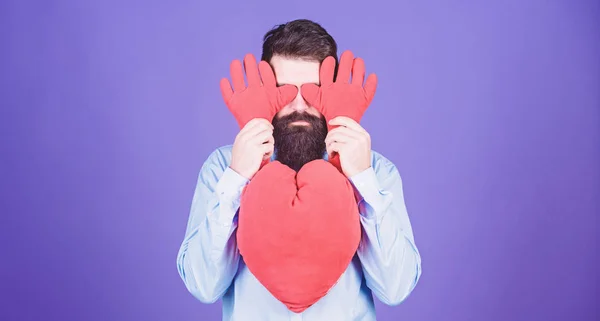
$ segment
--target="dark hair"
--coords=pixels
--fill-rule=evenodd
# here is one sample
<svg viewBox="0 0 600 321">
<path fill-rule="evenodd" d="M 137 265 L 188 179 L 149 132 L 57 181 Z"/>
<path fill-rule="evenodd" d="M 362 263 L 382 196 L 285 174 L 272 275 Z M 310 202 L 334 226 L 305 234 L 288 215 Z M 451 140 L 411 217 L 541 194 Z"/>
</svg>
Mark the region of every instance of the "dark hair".
<svg viewBox="0 0 600 321">
<path fill-rule="evenodd" d="M 331 35 L 319 24 L 310 20 L 304 19 L 300 19 L 281 24 L 276 26 L 265 34 L 263 41 L 262 56 L 261 60 L 269 62 L 274 55 L 278 55 L 289 58 L 296 58 L 305 60 L 322 62 L 328 56 L 333 56 L 336 61 L 336 67 L 338 62 L 337 51 L 337 44 Z"/>
</svg>

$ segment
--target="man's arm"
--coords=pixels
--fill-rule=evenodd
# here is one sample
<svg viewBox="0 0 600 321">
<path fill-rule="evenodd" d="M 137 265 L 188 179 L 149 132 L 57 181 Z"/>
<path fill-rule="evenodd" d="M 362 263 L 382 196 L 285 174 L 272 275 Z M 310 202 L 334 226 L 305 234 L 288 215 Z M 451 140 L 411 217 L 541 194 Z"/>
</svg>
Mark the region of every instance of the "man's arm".
<svg viewBox="0 0 600 321">
<path fill-rule="evenodd" d="M 189 292 L 204 303 L 212 303 L 218 300 L 226 291 L 230 285 L 237 270 L 240 257 L 236 243 L 235 233 L 241 192 L 248 180 L 229 168 L 223 155 L 217 150 L 211 154 L 202 167 L 198 177 L 184 239 L 179 250 L 177 260 L 178 271 Z"/>
<path fill-rule="evenodd" d="M 359 208 L 363 234 L 357 253 L 361 261 L 367 285 L 382 302 L 388 305 L 398 305 L 412 292 L 421 275 L 421 257 L 415 244 L 411 225 L 405 205 L 401 178 L 394 164 L 380 156 L 378 164 L 373 164 L 376 170 L 372 167 L 350 178 L 360 197 Z"/>
</svg>

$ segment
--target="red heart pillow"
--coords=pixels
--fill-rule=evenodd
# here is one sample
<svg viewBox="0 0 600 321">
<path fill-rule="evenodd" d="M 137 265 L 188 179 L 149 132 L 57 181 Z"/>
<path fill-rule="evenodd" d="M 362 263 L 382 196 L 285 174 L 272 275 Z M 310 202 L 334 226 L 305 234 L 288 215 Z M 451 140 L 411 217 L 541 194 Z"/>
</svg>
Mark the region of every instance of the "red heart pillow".
<svg viewBox="0 0 600 321">
<path fill-rule="evenodd" d="M 267 164 L 255 175 L 242 194 L 237 233 L 238 247 L 248 268 L 267 290 L 293 312 L 302 312 L 323 297 L 335 284 L 349 265 L 358 247 L 361 236 L 361 231 L 358 209 L 352 186 L 345 176 L 327 161 L 319 159 L 306 164 L 297 172 L 277 161 Z"/>
</svg>

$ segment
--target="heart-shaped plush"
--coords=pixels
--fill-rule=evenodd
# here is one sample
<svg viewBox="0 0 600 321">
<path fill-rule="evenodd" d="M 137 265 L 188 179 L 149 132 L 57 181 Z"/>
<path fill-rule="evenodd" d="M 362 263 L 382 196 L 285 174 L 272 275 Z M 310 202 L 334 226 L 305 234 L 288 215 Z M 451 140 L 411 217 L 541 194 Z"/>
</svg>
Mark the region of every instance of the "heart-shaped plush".
<svg viewBox="0 0 600 321">
<path fill-rule="evenodd" d="M 350 263 L 359 245 L 361 234 L 358 208 L 351 183 L 330 162 L 321 159 L 308 162 L 297 172 L 277 161 L 270 162 L 259 171 L 245 188 L 242 194 L 237 233 L 238 247 L 248 268 L 259 281 L 273 296 L 286 305 L 289 310 L 298 313 L 303 311 L 318 301 L 334 286 Z"/>
</svg>

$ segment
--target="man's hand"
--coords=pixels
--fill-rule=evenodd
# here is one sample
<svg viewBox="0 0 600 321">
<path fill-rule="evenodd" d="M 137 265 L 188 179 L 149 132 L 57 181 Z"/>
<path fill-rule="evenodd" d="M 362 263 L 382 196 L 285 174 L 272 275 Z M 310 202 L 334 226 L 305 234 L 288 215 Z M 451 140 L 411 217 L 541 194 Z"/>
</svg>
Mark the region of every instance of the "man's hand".
<svg viewBox="0 0 600 321">
<path fill-rule="evenodd" d="M 365 75 L 365 68 L 364 61 L 360 58 L 355 59 L 351 51 L 345 51 L 341 57 L 336 80 L 334 83 L 335 61 L 333 57 L 327 57 L 323 62 L 320 69 L 320 86 L 313 84 L 304 84 L 301 88 L 301 93 L 303 97 L 309 104 L 317 109 L 322 114 L 328 122 L 334 118 L 340 116 L 346 116 L 358 123 L 374 97 L 377 85 L 377 78 L 375 74 L 370 74 L 363 87 Z M 328 123 L 328 128 L 331 130 L 333 126 Z"/>
<path fill-rule="evenodd" d="M 330 120 L 329 124 L 337 127 L 329 131 L 325 141 L 328 154 L 331 159 L 336 152 L 338 154 L 342 172 L 345 176 L 349 178 L 371 167 L 371 141 L 370 136 L 367 131 L 362 128 L 358 123 L 350 118 L 341 116 Z"/>
<path fill-rule="evenodd" d="M 270 122 L 262 118 L 256 118 L 251 120 L 244 126 L 235 139 L 232 150 L 232 160 L 230 168 L 245 178 L 250 179 L 254 176 L 261 166 L 272 156 L 274 149 L 273 126 Z"/>
<path fill-rule="evenodd" d="M 345 51 L 341 57 L 336 80 L 334 81 L 335 61 L 333 57 L 327 57 L 323 62 L 320 69 L 320 86 L 313 84 L 304 84 L 301 88 L 301 93 L 304 99 L 323 114 L 328 124 L 328 130 L 331 134 L 338 122 L 331 122 L 335 117 L 344 116 L 357 125 L 376 94 L 377 78 L 375 74 L 370 74 L 363 87 L 365 75 L 365 68 L 364 61 L 360 58 L 355 59 L 351 51 Z M 346 170 L 343 170 L 337 151 L 330 154 L 330 162 L 339 170 L 347 175 L 356 171 L 353 167 L 357 166 L 362 168 L 363 161 L 347 160 L 351 157 L 354 158 L 358 157 L 362 159 L 366 156 L 353 156 L 346 153 Z M 337 144 L 337 148 L 346 148 Z M 366 133 L 362 127 L 358 126 L 362 131 Z M 356 126 L 350 126 L 347 128 L 356 128 Z M 352 143 L 353 148 L 359 148 Z"/>
<path fill-rule="evenodd" d="M 257 67 L 256 58 L 251 54 L 247 54 L 244 59 L 244 65 L 248 86 L 245 85 L 242 63 L 238 60 L 234 60 L 230 66 L 230 70 L 233 88 L 227 78 L 221 78 L 220 87 L 223 98 L 230 111 L 234 116 L 240 128 L 244 128 L 249 121 L 255 118 L 262 118 L 271 122 L 277 113 L 297 96 L 298 90 L 296 86 L 288 85 L 277 87 L 276 80 L 273 71 L 270 66 L 266 61 L 261 61 Z"/>
</svg>

